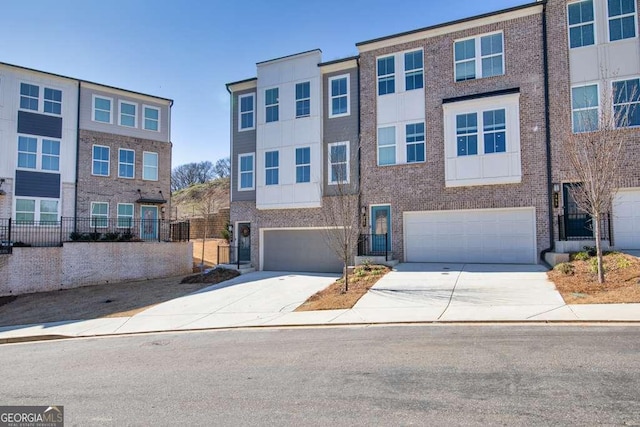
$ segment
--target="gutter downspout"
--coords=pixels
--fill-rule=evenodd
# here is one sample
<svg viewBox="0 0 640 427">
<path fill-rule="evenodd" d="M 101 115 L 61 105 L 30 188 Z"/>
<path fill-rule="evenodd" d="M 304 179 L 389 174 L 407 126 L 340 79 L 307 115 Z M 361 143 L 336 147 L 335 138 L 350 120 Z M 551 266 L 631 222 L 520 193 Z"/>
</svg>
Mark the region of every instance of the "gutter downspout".
<svg viewBox="0 0 640 427">
<path fill-rule="evenodd" d="M 74 232 L 77 232 L 78 202 L 78 195 L 79 173 L 79 162 L 80 140 L 80 123 L 81 101 L 81 87 L 82 81 L 78 80 L 77 110 L 76 137 L 76 164 L 75 189 L 74 193 L 75 198 L 74 203 Z"/>
<path fill-rule="evenodd" d="M 546 253 L 553 251 L 555 246 L 554 235 L 553 193 L 552 172 L 552 160 L 550 115 L 549 76 L 548 44 L 547 23 L 547 2 L 543 1 L 543 8 L 542 20 L 543 32 L 543 53 L 544 75 L 544 83 L 545 121 L 547 165 L 547 187 L 549 214 L 549 247 L 541 252 L 541 260 L 546 263 L 544 257 Z"/>
<path fill-rule="evenodd" d="M 360 57 L 356 58 L 358 80 L 357 85 L 357 112 L 358 116 L 357 121 L 358 143 L 357 157 L 358 177 L 357 185 L 358 201 L 358 206 L 361 211 L 362 206 L 361 183 L 361 112 L 361 76 Z M 357 216 L 359 220 L 360 226 L 362 229 L 362 219 L 361 212 L 357 212 Z M 367 214 L 365 212 L 365 219 Z M 366 228 L 366 221 L 364 225 Z"/>
</svg>

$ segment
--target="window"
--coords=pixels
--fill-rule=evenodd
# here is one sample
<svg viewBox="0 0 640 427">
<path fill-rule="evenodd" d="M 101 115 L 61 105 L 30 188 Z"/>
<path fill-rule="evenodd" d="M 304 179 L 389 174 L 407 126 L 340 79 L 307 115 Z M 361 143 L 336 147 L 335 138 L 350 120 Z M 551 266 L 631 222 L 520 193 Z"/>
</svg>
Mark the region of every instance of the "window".
<svg viewBox="0 0 640 427">
<path fill-rule="evenodd" d="M 636 25 L 635 0 L 608 0 L 609 32 L 609 40 L 613 41 L 630 38 L 634 38 L 636 35 Z"/>
<path fill-rule="evenodd" d="M 240 131 L 245 130 L 254 129 L 254 100 L 255 102 L 254 94 L 247 95 L 239 96 L 239 110 L 240 124 L 239 129 Z"/>
<path fill-rule="evenodd" d="M 42 170 L 55 171 L 59 171 L 60 145 L 60 141 L 46 139 L 42 139 Z"/>
<path fill-rule="evenodd" d="M 159 122 L 160 118 L 160 111 L 158 108 L 147 106 L 143 106 L 144 117 L 144 121 L 143 126 L 144 130 L 147 130 L 159 132 L 160 130 Z"/>
<path fill-rule="evenodd" d="M 310 82 L 305 82 L 296 84 L 296 118 L 305 117 L 310 116 Z"/>
<path fill-rule="evenodd" d="M 456 116 L 457 153 L 458 156 L 478 155 L 477 144 L 478 133 L 477 117 L 477 113 L 470 113 L 468 114 L 461 114 Z"/>
<path fill-rule="evenodd" d="M 44 112 L 59 115 L 61 115 L 62 96 L 62 92 L 59 90 L 48 88 L 44 88 Z"/>
<path fill-rule="evenodd" d="M 484 111 L 483 114 L 483 127 L 484 149 L 484 154 L 493 153 L 506 152 L 506 112 L 503 108 L 498 110 Z"/>
<path fill-rule="evenodd" d="M 423 60 L 422 49 L 421 51 L 408 52 L 404 54 L 405 78 L 405 87 L 406 91 L 423 88 L 424 84 L 423 80 Z"/>
<path fill-rule="evenodd" d="M 120 101 L 119 104 L 120 115 L 119 118 L 119 125 L 123 126 L 132 127 L 137 127 L 137 104 Z"/>
<path fill-rule="evenodd" d="M 143 180 L 158 181 L 158 154 L 153 152 L 143 152 Z"/>
<path fill-rule="evenodd" d="M 425 162 L 425 127 L 424 123 L 406 124 L 406 145 L 407 155 L 406 159 L 407 163 L 420 162 Z"/>
<path fill-rule="evenodd" d="M 117 228 L 131 228 L 133 222 L 134 204 L 117 204 Z"/>
<path fill-rule="evenodd" d="M 39 218 L 41 222 L 41 226 L 43 222 L 53 223 L 57 223 L 58 219 L 58 200 L 39 200 Z"/>
<path fill-rule="evenodd" d="M 266 185 L 277 185 L 279 182 L 279 152 L 277 151 L 265 152 L 265 181 Z"/>
<path fill-rule="evenodd" d="M 304 148 L 296 148 L 296 183 L 306 183 L 310 182 L 310 150 L 309 146 Z"/>
<path fill-rule="evenodd" d="M 36 215 L 36 201 L 29 199 L 16 199 L 16 221 L 18 224 L 31 222 L 35 221 Z"/>
<path fill-rule="evenodd" d="M 568 20 L 569 30 L 570 48 L 576 48 L 584 46 L 592 45 L 595 43 L 594 22 L 594 15 L 593 0 L 586 0 L 568 4 Z"/>
<path fill-rule="evenodd" d="M 329 78 L 330 95 L 329 104 L 329 117 L 336 117 L 345 116 L 350 114 L 349 95 L 349 75 L 343 75 Z"/>
<path fill-rule="evenodd" d="M 496 33 L 454 42 L 455 74 L 456 81 L 461 81 L 470 80 L 478 78 L 485 78 L 504 74 L 504 58 L 503 33 Z"/>
<path fill-rule="evenodd" d="M 134 178 L 135 160 L 135 151 L 127 149 L 119 149 L 119 157 L 118 176 L 122 178 Z"/>
<path fill-rule="evenodd" d="M 92 174 L 100 176 L 109 176 L 110 172 L 110 147 L 94 145 L 93 147 L 92 164 Z"/>
<path fill-rule="evenodd" d="M 329 184 L 341 184 L 349 182 L 349 157 L 348 142 L 338 142 L 336 143 L 332 143 L 328 145 L 329 153 Z"/>
<path fill-rule="evenodd" d="M 378 58 L 377 63 L 378 94 L 379 95 L 391 94 L 395 92 L 395 59 L 392 55 L 388 57 Z"/>
<path fill-rule="evenodd" d="M 637 78 L 628 80 L 613 82 L 614 117 L 617 127 L 623 127 L 640 126 L 640 79 Z"/>
<path fill-rule="evenodd" d="M 396 142 L 395 127 L 390 127 L 378 128 L 378 165 L 392 165 L 396 163 Z"/>
<path fill-rule="evenodd" d="M 20 108 L 29 110 L 38 111 L 39 99 L 39 88 L 38 86 L 25 83 L 21 83 L 20 90 Z"/>
<path fill-rule="evenodd" d="M 16 198 L 16 220 L 17 224 L 32 223 L 36 221 L 40 221 L 40 225 L 55 225 L 58 221 L 58 200 L 50 199 L 30 199 Z"/>
<path fill-rule="evenodd" d="M 93 120 L 98 122 L 107 123 L 112 123 L 112 117 L 111 113 L 112 109 L 112 100 L 109 98 L 105 98 L 94 95 L 93 98 Z"/>
<path fill-rule="evenodd" d="M 598 115 L 599 110 L 598 87 L 595 83 L 594 85 L 581 86 L 572 88 L 572 105 L 573 127 L 573 132 L 576 133 L 593 131 L 599 128 Z"/>
<path fill-rule="evenodd" d="M 109 204 L 105 202 L 91 202 L 91 227 L 106 228 L 108 225 L 108 218 Z"/>
<path fill-rule="evenodd" d="M 21 168 L 36 169 L 37 165 L 37 139 L 32 137 L 18 136 L 18 167 Z"/>
<path fill-rule="evenodd" d="M 239 191 L 248 190 L 254 190 L 254 154 L 252 153 L 250 154 L 241 154 L 238 159 L 239 165 Z"/>
<path fill-rule="evenodd" d="M 279 99 L 279 90 L 280 89 L 276 88 L 265 90 L 265 103 L 266 123 L 279 121 Z"/>
</svg>

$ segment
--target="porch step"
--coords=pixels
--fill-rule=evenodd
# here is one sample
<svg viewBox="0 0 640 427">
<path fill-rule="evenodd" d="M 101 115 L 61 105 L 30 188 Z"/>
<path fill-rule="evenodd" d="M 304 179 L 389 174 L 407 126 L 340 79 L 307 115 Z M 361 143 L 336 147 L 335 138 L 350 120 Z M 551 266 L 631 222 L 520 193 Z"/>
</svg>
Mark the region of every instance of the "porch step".
<svg viewBox="0 0 640 427">
<path fill-rule="evenodd" d="M 252 265 L 248 264 L 241 264 L 239 269 L 237 265 L 238 264 L 218 264 L 218 267 L 220 267 L 224 268 L 238 271 L 241 275 L 244 274 L 256 271 L 254 267 Z"/>
<path fill-rule="evenodd" d="M 393 267 L 400 262 L 397 260 L 385 260 L 385 256 L 356 256 L 354 261 L 356 266 L 366 264 L 364 262 L 377 265 L 385 265 L 389 267 Z"/>
<path fill-rule="evenodd" d="M 565 262 L 568 262 L 570 259 L 570 254 L 566 253 L 548 252 L 547 254 L 546 252 L 544 257 L 546 262 L 553 267 L 554 267 L 558 264 Z"/>
</svg>

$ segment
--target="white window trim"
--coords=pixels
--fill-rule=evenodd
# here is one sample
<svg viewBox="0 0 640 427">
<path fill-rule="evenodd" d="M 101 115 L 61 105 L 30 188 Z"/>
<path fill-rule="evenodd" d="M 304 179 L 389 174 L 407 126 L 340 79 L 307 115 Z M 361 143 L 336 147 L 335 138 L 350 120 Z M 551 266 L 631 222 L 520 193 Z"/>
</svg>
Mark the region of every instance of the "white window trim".
<svg viewBox="0 0 640 427">
<path fill-rule="evenodd" d="M 328 110 L 329 114 L 328 117 L 331 118 L 345 117 L 350 115 L 350 102 L 351 104 L 350 95 L 350 74 L 343 74 L 336 76 L 330 77 L 328 80 Z M 332 82 L 335 80 L 345 79 L 346 77 L 347 85 L 347 90 L 346 94 L 347 100 L 347 109 L 346 113 L 333 114 L 332 109 L 332 103 L 333 97 L 331 92 Z M 377 85 L 376 87 L 376 93 L 377 91 Z M 338 95 L 341 97 L 344 95 Z"/>
<path fill-rule="evenodd" d="M 328 185 L 349 184 L 350 182 L 350 141 L 341 141 L 341 142 L 328 143 L 327 162 L 328 162 L 327 181 Z M 331 148 L 337 146 L 346 146 L 346 179 L 341 182 L 332 179 L 332 169 Z"/>
<path fill-rule="evenodd" d="M 13 205 L 13 218 L 16 218 L 17 210 L 16 211 L 17 203 L 17 199 L 27 200 L 31 200 L 35 201 L 34 222 L 39 222 L 41 221 L 40 201 L 53 201 L 57 202 L 56 221 L 60 221 L 61 199 L 59 198 L 34 197 L 30 196 L 14 196 Z"/>
<path fill-rule="evenodd" d="M 615 109 L 616 104 L 615 102 L 613 89 L 614 83 L 627 81 L 630 80 L 640 80 L 640 75 L 636 75 L 632 76 L 628 76 L 628 77 L 612 79 L 607 87 L 610 92 L 611 106 L 611 111 L 612 117 L 614 121 L 615 126 Z M 620 127 L 614 126 L 617 129 L 635 129 L 640 128 L 640 124 L 635 126 L 626 126 Z M 640 96 L 640 94 L 636 94 L 636 96 Z M 599 109 L 600 107 L 600 101 L 599 103 Z M 624 104 L 630 104 L 629 102 Z M 640 108 L 640 103 L 638 103 L 638 104 Z"/>
<path fill-rule="evenodd" d="M 161 109 L 158 107 L 153 106 L 145 104 L 143 104 L 142 107 L 142 124 L 141 128 L 146 131 L 155 132 L 161 133 Z M 152 109 L 157 111 L 158 115 L 158 129 L 156 130 L 146 128 L 145 123 L 146 118 L 145 113 L 146 108 L 147 109 Z"/>
<path fill-rule="evenodd" d="M 135 214 L 135 207 L 133 203 L 118 203 L 117 205 L 116 216 L 117 216 L 116 223 L 116 228 L 125 229 L 133 227 L 133 222 Z M 120 206 L 130 206 L 131 208 L 131 216 L 127 215 L 120 215 L 119 210 Z M 120 219 L 122 218 L 130 218 L 131 222 L 131 226 L 129 227 L 124 226 L 120 226 Z"/>
<path fill-rule="evenodd" d="M 281 158 L 280 154 L 280 150 L 268 150 L 270 151 L 265 151 L 264 162 L 265 167 L 264 168 L 265 186 L 277 186 L 281 185 L 280 172 L 280 158 Z M 278 161 L 278 165 L 276 166 L 267 166 L 266 163 L 266 155 L 269 153 L 277 153 Z M 269 170 L 276 170 L 277 172 L 277 183 L 273 184 L 268 184 L 267 181 L 267 171 L 271 171 Z"/>
<path fill-rule="evenodd" d="M 53 85 L 38 83 L 29 81 L 21 80 L 18 85 L 18 109 L 21 111 L 36 113 L 50 116 L 55 117 L 62 117 L 63 113 L 64 99 L 64 90 L 60 87 Z M 26 109 L 20 107 L 20 101 L 21 95 L 20 91 L 22 83 L 31 85 L 39 87 L 38 96 L 38 110 Z M 45 89 L 50 89 L 59 91 L 62 93 L 63 99 L 60 103 L 61 105 L 61 114 L 50 113 L 44 111 L 44 105 L 45 97 L 44 99 Z M 0 101 L 0 105 L 2 105 L 2 101 Z"/>
<path fill-rule="evenodd" d="M 61 139 L 55 138 L 38 136 L 34 135 L 19 133 L 16 142 L 16 170 L 35 171 L 46 173 L 60 174 L 61 172 L 62 143 Z M 31 138 L 36 140 L 36 150 L 35 154 L 36 158 L 36 164 L 35 168 L 22 167 L 18 166 L 19 160 L 19 148 L 18 150 L 19 137 Z M 43 156 L 45 155 L 43 152 L 43 141 L 45 140 L 54 141 L 59 143 L 60 149 L 60 153 L 58 156 L 58 170 L 47 170 L 43 169 L 42 164 Z M 52 155 L 46 154 L 48 156 Z"/>
<path fill-rule="evenodd" d="M 247 131 L 254 130 L 256 125 L 256 97 L 254 92 L 249 94 L 239 95 L 238 98 L 238 132 L 242 132 Z M 253 107 L 251 111 L 253 116 L 252 127 L 242 128 L 242 116 L 243 112 L 241 110 L 242 103 L 242 99 L 249 97 L 254 98 L 252 103 Z M 245 114 L 249 112 L 244 112 Z"/>
<path fill-rule="evenodd" d="M 142 164 L 142 179 L 145 181 L 159 181 L 159 171 L 160 167 L 159 162 L 159 155 L 157 152 L 143 151 Z M 155 167 L 156 171 L 156 178 L 154 179 L 149 179 L 144 177 L 144 173 L 145 167 L 152 167 L 145 164 L 145 154 L 154 154 L 156 158 L 156 163 Z"/>
<path fill-rule="evenodd" d="M 295 103 L 294 108 L 295 114 L 295 118 L 306 118 L 311 116 L 311 82 L 307 80 L 307 81 L 298 82 L 294 84 L 294 91 Z M 309 85 L 309 97 L 307 98 L 302 98 L 298 99 L 297 97 L 297 93 L 295 93 L 298 84 L 304 84 L 306 83 L 310 84 Z M 300 101 L 309 101 L 309 114 L 303 115 L 298 115 L 297 112 L 297 108 L 298 102 L 302 102 Z"/>
<path fill-rule="evenodd" d="M 454 82 L 459 83 L 476 80 L 484 78 L 497 77 L 507 75 L 505 55 L 505 41 L 504 32 L 501 30 L 497 31 L 491 32 L 454 40 L 453 45 L 453 60 Z M 502 34 L 502 53 L 500 54 L 502 58 L 502 74 L 486 77 L 482 75 L 482 58 L 491 57 L 499 56 L 495 54 L 487 56 L 482 56 L 481 47 L 481 38 L 488 36 L 496 35 L 497 34 Z M 475 67 L 475 78 L 473 79 L 462 80 L 458 81 L 456 71 L 456 64 L 459 62 L 467 62 L 472 59 L 466 59 L 463 61 L 455 61 L 455 47 L 456 43 L 474 39 L 475 45 L 475 55 L 474 59 Z"/>
<path fill-rule="evenodd" d="M 123 148 L 119 148 L 118 151 L 118 176 L 119 178 L 128 179 L 135 179 L 135 150 L 131 149 Z M 133 152 L 134 157 L 133 158 L 133 175 L 132 177 L 122 176 L 120 173 L 120 168 L 121 164 L 123 164 L 120 159 L 120 155 L 122 151 L 128 151 Z"/>
<path fill-rule="evenodd" d="M 121 126 L 129 128 L 137 128 L 138 126 L 138 105 L 137 103 L 124 100 L 118 100 L 118 125 Z M 122 104 L 124 104 L 133 105 L 135 109 L 134 114 L 134 125 L 132 126 L 122 124 Z"/>
<path fill-rule="evenodd" d="M 398 124 L 386 124 L 377 127 L 376 132 L 376 165 L 379 167 L 385 167 L 394 166 L 400 164 L 398 160 L 399 160 L 398 151 Z M 394 142 L 393 146 L 395 153 L 395 162 L 390 164 L 380 164 L 380 159 L 379 152 L 380 148 L 379 141 L 379 133 L 380 129 L 384 129 L 385 128 L 394 128 Z M 391 147 L 392 145 L 385 145 L 384 147 Z"/>
<path fill-rule="evenodd" d="M 264 120 L 265 124 L 272 123 L 276 123 L 280 121 L 280 112 L 279 108 L 280 102 L 279 103 L 281 94 L 279 88 L 279 86 L 273 86 L 275 87 L 265 88 L 264 91 Z M 266 95 L 267 92 L 274 89 L 277 89 L 278 93 L 277 99 L 279 100 L 276 103 L 272 104 L 267 104 Z M 267 120 L 267 109 L 270 107 L 276 107 L 276 108 L 278 112 L 278 120 L 268 121 Z"/>
<path fill-rule="evenodd" d="M 311 181 L 311 146 L 302 146 L 298 147 L 294 147 L 294 180 L 295 184 L 309 184 Z M 297 182 L 297 171 L 298 167 L 307 167 L 305 166 L 309 166 L 310 174 L 309 181 L 303 182 Z M 297 164 L 297 150 L 299 149 L 308 149 L 309 151 L 309 163 Z"/>
<path fill-rule="evenodd" d="M 404 123 L 404 143 L 405 159 L 405 163 L 409 165 L 414 164 L 426 163 L 427 158 L 426 153 L 427 140 L 427 136 L 426 121 L 412 121 Z M 423 124 L 424 132 L 424 140 L 417 142 L 408 142 L 407 140 L 408 136 L 406 130 L 407 125 L 416 125 L 419 124 Z M 406 153 L 408 145 L 416 145 L 418 144 L 423 144 L 424 150 L 423 148 L 424 160 L 420 161 L 409 161 Z"/>
<path fill-rule="evenodd" d="M 637 5 L 634 1 L 634 12 L 632 13 L 619 15 L 614 17 L 610 17 L 608 13 L 608 0 L 607 0 L 605 5 L 606 15 L 607 15 L 606 19 L 607 41 L 610 43 L 614 43 L 629 40 L 638 39 L 638 26 Z M 613 19 L 617 19 L 622 18 L 632 16 L 634 17 L 635 33 L 634 37 L 620 39 L 611 41 L 610 37 L 610 21 Z"/>
<path fill-rule="evenodd" d="M 114 99 L 109 97 L 93 94 L 92 97 L 92 112 L 91 119 L 93 122 L 105 124 L 113 124 L 114 108 Z M 109 112 L 109 119 L 110 119 L 108 123 L 102 121 L 96 120 L 95 115 L 96 111 L 107 111 L 105 110 L 96 110 L 95 101 L 97 99 L 107 100 L 110 101 L 111 108 Z"/>
<path fill-rule="evenodd" d="M 575 134 L 586 133 L 591 131 L 574 132 L 575 126 L 574 118 L 573 99 L 573 89 L 595 85 L 597 93 L 598 99 L 597 113 L 598 121 L 598 126 L 599 128 L 602 111 L 602 104 L 601 81 L 592 81 L 588 82 L 584 82 L 579 84 L 572 85 L 570 88 L 570 96 L 571 128 L 571 132 Z M 574 111 L 584 111 L 592 108 L 582 108 Z M 611 107 L 613 110 L 613 102 L 611 102 Z M 613 83 L 611 83 L 612 88 Z"/>
<path fill-rule="evenodd" d="M 593 7 L 594 18 L 593 21 L 589 21 L 578 24 L 570 25 L 569 22 L 569 6 L 572 4 L 580 3 L 586 0 L 579 0 L 567 3 L 566 8 L 567 42 L 569 51 L 573 49 L 578 49 L 586 47 L 592 47 L 597 45 L 598 43 L 597 5 L 594 2 Z M 571 43 L 570 30 L 575 27 L 579 26 L 588 25 L 589 22 L 593 24 L 594 32 L 594 43 L 590 45 L 585 45 L 577 47 L 571 47 Z M 608 17 L 607 19 L 607 33 L 608 31 Z M 607 40 L 609 37 L 607 35 Z M 599 0 L 595 0 L 596 2 Z"/>
<path fill-rule="evenodd" d="M 103 202 L 91 201 L 90 206 L 90 213 L 89 211 L 90 222 L 91 228 L 108 228 L 109 222 L 109 216 L 110 206 L 109 202 Z M 96 204 L 106 204 L 107 206 L 106 221 L 106 225 L 102 226 L 103 225 L 95 225 L 94 227 L 93 220 L 94 216 L 93 211 L 93 206 Z M 95 218 L 103 218 L 103 215 L 98 215 L 100 216 L 95 216 Z"/>
<path fill-rule="evenodd" d="M 398 92 L 398 88 L 396 76 L 397 66 L 397 62 L 395 55 L 391 54 L 392 55 L 383 55 L 376 58 L 376 78 L 375 89 L 377 97 L 394 94 Z M 378 75 L 378 68 L 380 59 L 386 59 L 389 58 L 393 58 L 394 62 L 394 73 L 382 75 Z M 394 92 L 386 93 L 382 95 L 379 92 L 379 83 L 381 78 L 387 78 L 389 77 L 393 77 L 394 83 Z"/>
<path fill-rule="evenodd" d="M 415 49 L 401 52 L 401 55 L 403 68 L 404 78 L 403 86 L 405 91 L 410 91 L 424 89 L 425 84 L 424 77 L 424 51 L 421 47 L 420 49 Z M 405 61 L 406 59 L 405 55 L 410 53 L 414 53 L 419 51 L 422 55 L 422 67 L 410 70 L 406 70 L 406 65 Z M 422 75 L 423 84 L 422 88 L 414 89 L 410 89 L 410 90 L 406 88 L 406 78 L 408 73 L 415 73 L 417 72 L 420 71 Z"/>
<path fill-rule="evenodd" d="M 251 153 L 244 153 L 238 155 L 238 177 L 237 175 L 238 183 L 238 192 L 245 191 L 251 191 L 255 189 L 256 170 L 255 153 L 253 152 Z M 241 159 L 245 157 L 252 157 L 252 171 L 251 169 L 252 177 L 252 183 L 251 187 L 243 188 L 241 185 L 242 181 L 241 179 L 243 171 L 241 170 Z M 244 171 L 246 173 L 249 171 Z"/>
<path fill-rule="evenodd" d="M 91 175 L 94 176 L 103 177 L 107 177 L 111 176 L 110 173 L 111 169 L 110 167 L 111 151 L 111 147 L 97 144 L 93 144 L 91 150 Z M 93 163 L 96 159 L 94 157 L 94 147 L 107 148 L 109 151 L 109 157 L 107 160 L 108 169 L 108 173 L 107 175 L 95 174 L 94 171 L 94 167 Z M 105 161 L 103 160 L 98 160 L 101 161 Z"/>
</svg>

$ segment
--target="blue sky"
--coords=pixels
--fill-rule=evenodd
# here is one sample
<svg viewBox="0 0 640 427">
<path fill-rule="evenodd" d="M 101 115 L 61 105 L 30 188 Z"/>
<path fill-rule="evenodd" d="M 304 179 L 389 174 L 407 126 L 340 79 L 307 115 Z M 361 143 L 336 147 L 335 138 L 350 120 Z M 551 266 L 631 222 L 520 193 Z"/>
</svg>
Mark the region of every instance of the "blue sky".
<svg viewBox="0 0 640 427">
<path fill-rule="evenodd" d="M 168 98 L 175 100 L 172 113 L 173 166 L 205 160 L 213 161 L 229 155 L 229 99 L 225 83 L 255 76 L 255 63 L 320 47 L 325 61 L 356 55 L 355 43 L 370 39 L 532 2 L 528 0 L 400 0 L 392 3 L 375 0 L 247 0 L 243 1 L 147 0 L 5 0 L 0 18 L 0 61 Z"/>
</svg>

